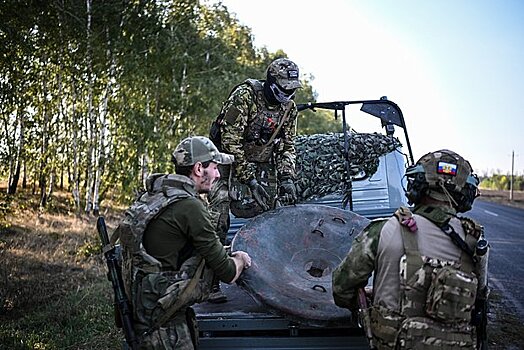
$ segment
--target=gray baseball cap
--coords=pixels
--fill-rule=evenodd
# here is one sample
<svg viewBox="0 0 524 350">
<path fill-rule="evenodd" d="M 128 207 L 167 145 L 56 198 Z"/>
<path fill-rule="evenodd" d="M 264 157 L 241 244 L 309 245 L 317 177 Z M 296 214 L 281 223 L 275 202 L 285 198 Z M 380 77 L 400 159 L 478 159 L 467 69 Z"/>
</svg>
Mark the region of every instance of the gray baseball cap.
<svg viewBox="0 0 524 350">
<path fill-rule="evenodd" d="M 302 87 L 302 85 L 299 79 L 299 71 L 298 67 L 295 63 L 290 60 L 286 58 L 279 58 L 270 63 L 267 69 L 267 74 L 269 74 L 275 78 L 278 85 L 287 90 L 296 89 Z"/>
<path fill-rule="evenodd" d="M 231 164 L 234 160 L 234 156 L 229 154 L 219 152 L 218 150 L 211 140 L 206 137 L 200 136 L 192 136 L 194 137 L 189 137 L 181 141 L 176 148 L 172 155 L 174 160 L 178 166 L 191 166 L 198 162 L 204 162 L 211 161 L 220 164 Z"/>
</svg>

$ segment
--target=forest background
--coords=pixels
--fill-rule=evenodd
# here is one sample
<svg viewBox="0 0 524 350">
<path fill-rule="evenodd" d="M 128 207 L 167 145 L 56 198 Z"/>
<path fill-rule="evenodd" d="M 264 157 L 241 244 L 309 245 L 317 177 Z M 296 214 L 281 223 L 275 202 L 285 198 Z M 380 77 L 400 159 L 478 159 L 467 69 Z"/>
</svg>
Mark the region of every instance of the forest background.
<svg viewBox="0 0 524 350">
<path fill-rule="evenodd" d="M 170 154 L 181 139 L 190 135 L 207 135 L 209 127 L 232 87 L 248 77 L 263 78 L 265 68 L 274 58 L 287 56 L 284 51 L 272 52 L 254 46 L 250 28 L 242 25 L 220 4 L 202 5 L 196 0 L 172 1 L 59 1 L 46 2 L 13 1 L 0 7 L 0 92 L 0 178 L 8 182 L 8 194 L 15 194 L 19 185 L 40 195 L 40 206 L 45 207 L 55 188 L 65 189 L 72 194 L 72 206 L 87 213 L 98 212 L 101 200 L 109 195 L 128 201 L 139 188 L 149 173 L 172 171 Z M 307 110 L 299 114 L 297 134 L 321 133 L 341 128 L 328 112 Z M 297 93 L 296 102 L 315 101 L 316 96 L 308 76 L 301 75 L 305 87 Z M 507 189 L 512 180 L 502 173 L 484 182 L 484 186 Z M 514 179 L 514 189 L 523 189 L 521 177 Z"/>
<path fill-rule="evenodd" d="M 105 197 L 110 189 L 128 199 L 150 173 L 172 171 L 170 155 L 180 140 L 191 135 L 208 135 L 210 126 L 232 87 L 248 78 L 264 78 L 267 65 L 275 58 L 287 56 L 284 51 L 272 52 L 254 47 L 250 28 L 241 25 L 220 5 L 201 6 L 197 1 L 113 1 L 95 2 L 87 1 L 52 1 L 48 2 L 16 1 L 0 7 L 0 61 L 0 176 L 8 181 L 8 193 L 15 194 L 19 185 L 40 194 L 40 205 L 44 208 L 55 187 L 65 188 L 72 193 L 72 205 L 87 212 L 98 211 L 101 199 Z M 328 113 L 306 111 L 299 116 L 298 133 L 313 133 L 336 129 L 338 125 Z M 315 101 L 315 95 L 307 77 L 301 76 L 304 86 L 295 98 L 299 101 Z"/>
</svg>

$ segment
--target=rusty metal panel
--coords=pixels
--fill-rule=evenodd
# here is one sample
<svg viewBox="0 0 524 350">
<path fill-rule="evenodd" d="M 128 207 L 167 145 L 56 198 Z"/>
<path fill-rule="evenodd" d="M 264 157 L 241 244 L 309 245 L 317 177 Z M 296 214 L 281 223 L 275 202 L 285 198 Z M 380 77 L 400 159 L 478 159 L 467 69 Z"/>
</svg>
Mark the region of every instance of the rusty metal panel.
<svg viewBox="0 0 524 350">
<path fill-rule="evenodd" d="M 232 241 L 232 250 L 244 250 L 252 256 L 252 266 L 243 273 L 238 283 L 246 291 L 259 303 L 274 313 L 302 324 L 313 326 L 345 326 L 351 323 L 351 314 L 348 310 L 335 306 L 332 296 L 332 273 L 349 251 L 353 239 L 368 223 L 369 219 L 347 210 L 321 205 L 303 205 L 282 207 L 255 217 L 239 230 Z"/>
</svg>

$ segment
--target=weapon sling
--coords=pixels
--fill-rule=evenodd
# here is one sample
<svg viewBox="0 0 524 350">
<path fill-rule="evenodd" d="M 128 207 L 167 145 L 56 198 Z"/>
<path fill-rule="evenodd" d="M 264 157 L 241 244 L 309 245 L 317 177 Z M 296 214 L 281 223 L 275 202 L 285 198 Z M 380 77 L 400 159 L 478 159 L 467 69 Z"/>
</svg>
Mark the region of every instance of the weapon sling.
<svg viewBox="0 0 524 350">
<path fill-rule="evenodd" d="M 472 259 L 473 263 L 477 263 L 477 259 L 473 251 L 467 244 L 457 233 L 452 226 L 447 223 L 442 224 L 438 227 L 451 239 L 453 243 L 457 246 Z"/>
<path fill-rule="evenodd" d="M 283 116 L 280 122 L 269 140 L 265 146 L 271 144 L 276 137 L 281 128 L 285 122 L 287 120 L 291 109 L 292 103 L 290 102 L 287 107 Z"/>
<path fill-rule="evenodd" d="M 277 136 L 283 125 L 287 121 L 292 105 L 291 101 L 287 106 L 287 107 L 278 125 L 272 134 L 270 138 L 267 143 L 261 145 L 257 145 L 253 143 L 245 143 L 244 148 L 245 153 L 250 155 L 246 160 L 263 163 L 269 162 L 273 147 L 273 142 Z"/>
</svg>

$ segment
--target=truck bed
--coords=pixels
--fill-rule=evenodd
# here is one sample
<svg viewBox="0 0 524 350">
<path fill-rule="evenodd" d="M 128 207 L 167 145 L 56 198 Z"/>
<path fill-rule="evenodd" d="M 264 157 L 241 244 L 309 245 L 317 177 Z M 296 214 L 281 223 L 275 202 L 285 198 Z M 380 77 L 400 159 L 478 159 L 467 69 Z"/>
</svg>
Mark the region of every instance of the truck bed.
<svg viewBox="0 0 524 350">
<path fill-rule="evenodd" d="M 228 297 L 227 303 L 215 304 L 205 302 L 193 306 L 195 310 L 199 327 L 200 343 L 200 349 L 310 349 L 369 349 L 361 328 L 312 327 L 298 324 L 281 316 L 273 314 L 268 311 L 239 286 L 222 284 L 221 288 Z"/>
</svg>

